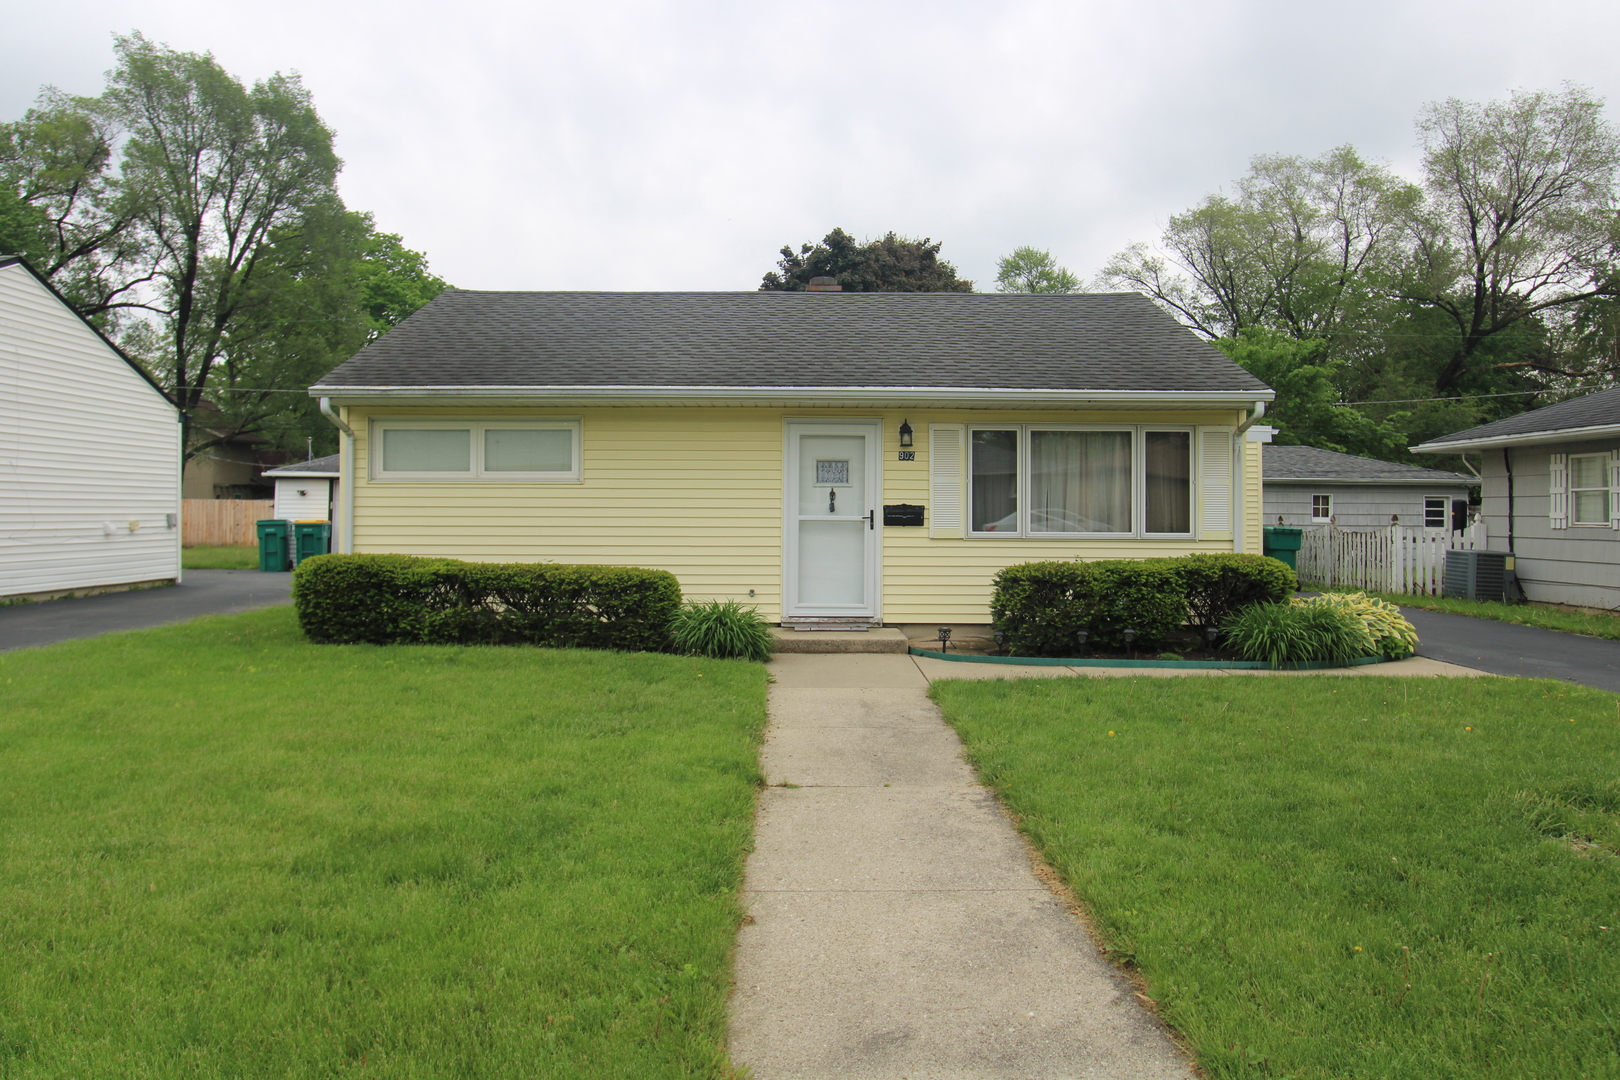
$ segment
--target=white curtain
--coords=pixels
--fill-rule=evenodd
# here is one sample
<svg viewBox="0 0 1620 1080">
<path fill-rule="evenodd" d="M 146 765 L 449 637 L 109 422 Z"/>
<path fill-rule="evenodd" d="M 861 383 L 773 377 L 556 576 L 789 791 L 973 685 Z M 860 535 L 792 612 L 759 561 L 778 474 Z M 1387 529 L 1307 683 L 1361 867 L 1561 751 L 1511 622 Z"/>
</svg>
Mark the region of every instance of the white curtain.
<svg viewBox="0 0 1620 1080">
<path fill-rule="evenodd" d="M 1031 479 L 1030 532 L 1131 532 L 1131 433 L 1123 431 L 1035 431 L 1030 434 Z"/>
</svg>

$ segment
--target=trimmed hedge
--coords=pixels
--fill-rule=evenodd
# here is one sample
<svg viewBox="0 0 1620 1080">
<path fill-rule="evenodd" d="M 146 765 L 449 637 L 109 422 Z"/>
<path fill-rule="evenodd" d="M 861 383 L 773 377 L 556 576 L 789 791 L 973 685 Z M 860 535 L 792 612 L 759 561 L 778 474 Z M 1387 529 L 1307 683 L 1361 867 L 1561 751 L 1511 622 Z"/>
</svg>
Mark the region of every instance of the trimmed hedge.
<svg viewBox="0 0 1620 1080">
<path fill-rule="evenodd" d="M 1123 648 L 1125 628 L 1136 630 L 1136 647 L 1151 648 L 1185 624 L 1220 625 L 1239 609 L 1258 603 L 1281 603 L 1298 587 L 1294 572 L 1278 560 L 1252 554 L 1197 554 L 1183 557 L 1131 560 L 1035 562 L 1005 568 L 995 576 L 992 609 L 993 628 L 1005 632 L 1004 647 L 1013 655 L 1063 657 L 1076 655 L 1078 630 L 1089 631 L 1088 647 Z"/>
<path fill-rule="evenodd" d="M 323 643 L 532 645 L 663 652 L 670 647 L 670 628 L 683 599 L 677 579 L 669 572 L 628 567 L 477 563 L 396 555 L 334 555 L 305 558 L 293 574 L 293 600 L 301 628 L 312 641 Z"/>
</svg>

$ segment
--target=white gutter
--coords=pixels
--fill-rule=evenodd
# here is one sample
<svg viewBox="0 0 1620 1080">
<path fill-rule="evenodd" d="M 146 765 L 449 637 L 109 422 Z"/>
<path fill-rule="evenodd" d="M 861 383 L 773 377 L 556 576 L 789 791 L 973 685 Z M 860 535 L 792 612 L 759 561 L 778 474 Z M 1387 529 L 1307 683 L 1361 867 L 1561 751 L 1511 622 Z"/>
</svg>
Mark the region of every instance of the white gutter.
<svg viewBox="0 0 1620 1080">
<path fill-rule="evenodd" d="M 341 490 L 341 517 L 337 547 L 339 553 L 353 553 L 354 489 L 355 485 L 354 446 L 355 432 L 332 408 L 329 397 L 319 397 L 319 407 L 322 414 L 340 430 L 340 458 L 339 479 Z"/>
<path fill-rule="evenodd" d="M 1509 447 L 1517 445 L 1556 442 L 1570 442 L 1609 437 L 1620 435 L 1620 424 L 1606 424 L 1579 428 L 1540 431 L 1509 435 L 1443 442 L 1431 442 L 1408 448 L 1415 453 L 1446 454 Z"/>
<path fill-rule="evenodd" d="M 903 398 L 909 403 L 1006 405 L 1144 404 L 1246 407 L 1257 399 L 1274 400 L 1275 393 L 1269 390 L 1248 392 L 1153 390 L 1050 390 L 1015 388 L 776 386 L 527 386 L 415 386 L 317 386 L 310 390 L 311 396 L 358 401 L 380 399 L 392 401 L 419 400 L 514 399 L 623 404 L 700 401 L 750 403 L 766 400 L 799 399 L 871 402 Z"/>
<path fill-rule="evenodd" d="M 1243 518 L 1244 504 L 1244 484 L 1246 453 L 1246 441 L 1243 436 L 1266 413 L 1266 400 L 1254 400 L 1252 415 L 1235 429 L 1233 440 L 1233 550 L 1237 553 L 1244 552 L 1245 546 Z"/>
</svg>

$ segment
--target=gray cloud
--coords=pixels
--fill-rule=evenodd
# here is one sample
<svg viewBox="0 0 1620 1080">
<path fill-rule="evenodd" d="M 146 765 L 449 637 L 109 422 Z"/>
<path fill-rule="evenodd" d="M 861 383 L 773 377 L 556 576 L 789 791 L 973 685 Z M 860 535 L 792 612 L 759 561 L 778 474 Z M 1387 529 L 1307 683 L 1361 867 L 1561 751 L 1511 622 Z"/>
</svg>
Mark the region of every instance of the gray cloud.
<svg viewBox="0 0 1620 1080">
<path fill-rule="evenodd" d="M 893 230 L 945 241 L 944 255 L 986 287 L 997 256 L 1025 242 L 1046 248 L 1085 277 L 1129 240 L 1154 238 L 1163 219 L 1239 176 L 1254 153 L 1316 153 L 1346 142 L 1409 173 L 1416 168 L 1411 121 L 1422 102 L 1452 96 L 1477 100 L 1573 80 L 1613 99 L 1619 80 L 1608 54 L 1620 17 L 1610 4 L 1424 3 L 1303 4 L 1256 0 L 1219 5 L 1184 2 L 828 3 L 772 6 L 732 3 L 375 5 L 294 0 L 274 10 L 183 0 L 86 0 L 13 14 L 0 50 L 0 116 L 18 116 L 43 83 L 92 94 L 111 61 L 110 34 L 136 28 L 177 48 L 212 51 L 241 78 L 298 69 L 339 138 L 345 198 L 430 255 L 435 269 L 458 285 L 477 288 L 752 289 L 782 243 L 816 239 L 836 224 L 860 236 Z"/>
</svg>

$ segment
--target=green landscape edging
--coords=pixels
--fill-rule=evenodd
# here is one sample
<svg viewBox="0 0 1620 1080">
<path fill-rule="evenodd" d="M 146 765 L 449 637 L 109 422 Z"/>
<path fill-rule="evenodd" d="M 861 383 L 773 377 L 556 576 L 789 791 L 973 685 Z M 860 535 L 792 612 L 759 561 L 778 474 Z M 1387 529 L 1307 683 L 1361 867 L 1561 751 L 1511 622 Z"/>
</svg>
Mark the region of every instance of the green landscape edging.
<svg viewBox="0 0 1620 1080">
<path fill-rule="evenodd" d="M 1188 661 L 1069 659 L 1037 657 L 1004 657 L 945 653 L 911 647 L 907 650 L 912 655 L 957 662 L 1042 666 L 1147 668 L 1196 669 L 1283 670 L 1324 670 L 1381 663 L 1389 659 L 1384 657 L 1362 657 L 1345 664 L 1315 661 L 1281 665 L 1254 661 Z"/>
</svg>

